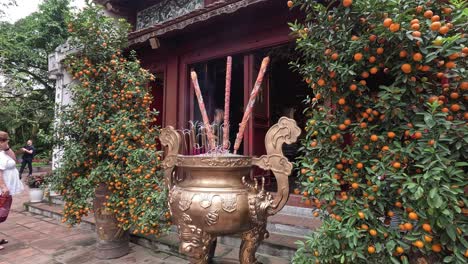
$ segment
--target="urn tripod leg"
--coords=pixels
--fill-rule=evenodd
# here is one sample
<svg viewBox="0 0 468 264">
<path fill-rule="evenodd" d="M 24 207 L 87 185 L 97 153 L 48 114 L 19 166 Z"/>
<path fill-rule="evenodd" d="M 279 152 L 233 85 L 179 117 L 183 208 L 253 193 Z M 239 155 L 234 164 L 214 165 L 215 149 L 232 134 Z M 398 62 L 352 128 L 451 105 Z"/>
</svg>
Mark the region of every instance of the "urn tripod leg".
<svg viewBox="0 0 468 264">
<path fill-rule="evenodd" d="M 269 233 L 266 229 L 266 224 L 261 224 L 250 230 L 242 234 L 242 240 L 240 249 L 239 254 L 239 259 L 241 264 L 262 264 L 258 262 L 255 256 L 258 247 L 263 240 L 268 237 Z"/>
<path fill-rule="evenodd" d="M 180 241 L 180 245 L 179 249 L 180 253 L 187 255 L 191 264 L 208 264 L 209 262 L 212 249 L 215 243 L 216 237 L 206 232 L 194 225 L 186 224 L 183 223 L 178 225 L 178 230 Z"/>
</svg>

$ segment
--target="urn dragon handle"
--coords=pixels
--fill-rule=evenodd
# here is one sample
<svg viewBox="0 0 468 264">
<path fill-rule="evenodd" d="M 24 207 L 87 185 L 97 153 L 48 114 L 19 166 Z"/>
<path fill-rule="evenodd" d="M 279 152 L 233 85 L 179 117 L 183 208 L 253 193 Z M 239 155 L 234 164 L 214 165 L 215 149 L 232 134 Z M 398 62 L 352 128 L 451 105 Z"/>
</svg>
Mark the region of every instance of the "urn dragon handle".
<svg viewBox="0 0 468 264">
<path fill-rule="evenodd" d="M 164 159 L 162 163 L 162 167 L 164 171 L 165 177 L 165 182 L 169 189 L 170 190 L 174 184 L 173 179 L 173 171 L 177 161 L 177 156 L 179 152 L 181 141 L 181 136 L 172 126 L 168 126 L 161 130 L 160 139 L 162 145 L 167 147 L 166 157 Z"/>
<path fill-rule="evenodd" d="M 267 154 L 257 158 L 253 158 L 252 163 L 257 166 L 265 170 L 271 170 L 275 176 L 278 186 L 277 194 L 273 201 L 264 201 L 271 204 L 265 208 L 267 214 L 265 217 L 275 214 L 283 208 L 289 197 L 289 183 L 288 178 L 291 173 L 293 166 L 283 154 L 282 150 L 282 146 L 284 143 L 289 144 L 296 142 L 301 132 L 300 128 L 296 124 L 295 120 L 285 117 L 281 117 L 278 122 L 269 129 L 265 137 L 265 145 Z"/>
</svg>

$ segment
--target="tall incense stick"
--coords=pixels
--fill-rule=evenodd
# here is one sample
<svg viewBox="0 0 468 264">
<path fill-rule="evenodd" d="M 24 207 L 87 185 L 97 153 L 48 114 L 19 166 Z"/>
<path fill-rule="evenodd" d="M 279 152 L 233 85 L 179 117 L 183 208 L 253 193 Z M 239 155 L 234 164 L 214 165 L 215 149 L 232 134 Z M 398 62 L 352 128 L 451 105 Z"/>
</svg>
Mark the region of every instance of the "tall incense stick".
<svg viewBox="0 0 468 264">
<path fill-rule="evenodd" d="M 193 70 L 191 73 L 191 77 L 194 87 L 195 93 L 197 97 L 199 108 L 202 115 L 202 116 L 206 131 L 209 142 L 210 145 L 208 149 L 210 150 L 215 148 L 216 147 L 215 143 L 215 139 L 212 131 L 211 128 L 203 99 L 199 85 L 197 77 L 197 75 Z"/>
<path fill-rule="evenodd" d="M 256 80 L 254 87 L 250 95 L 250 97 L 247 105 L 241 122 L 239 125 L 239 131 L 237 134 L 234 146 L 234 154 L 236 154 L 240 146 L 241 142 L 243 138 L 245 128 L 250 117 L 252 112 L 255 101 L 256 98 L 261 87 L 262 82 L 268 65 L 270 60 L 269 57 L 265 57 L 262 62 L 261 67 Z"/>
<path fill-rule="evenodd" d="M 228 149 L 229 133 L 230 122 L 229 121 L 230 100 L 231 86 L 232 62 L 232 57 L 228 55 L 227 59 L 226 72 L 226 82 L 225 91 L 224 118 L 223 139 L 223 149 Z"/>
</svg>

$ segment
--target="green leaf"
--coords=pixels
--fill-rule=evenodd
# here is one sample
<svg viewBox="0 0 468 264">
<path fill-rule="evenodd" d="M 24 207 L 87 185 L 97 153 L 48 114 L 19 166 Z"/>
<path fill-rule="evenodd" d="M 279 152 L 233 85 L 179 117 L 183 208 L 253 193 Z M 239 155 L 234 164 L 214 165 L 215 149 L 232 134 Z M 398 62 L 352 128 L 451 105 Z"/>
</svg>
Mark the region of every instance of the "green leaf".
<svg viewBox="0 0 468 264">
<path fill-rule="evenodd" d="M 435 126 L 436 124 L 435 119 L 434 121 L 433 116 L 428 113 L 425 113 L 424 116 L 424 121 L 429 128 L 431 128 Z"/>
<path fill-rule="evenodd" d="M 451 224 L 446 226 L 446 230 L 448 235 L 452 241 L 456 241 L 456 229 L 454 225 Z"/>
</svg>

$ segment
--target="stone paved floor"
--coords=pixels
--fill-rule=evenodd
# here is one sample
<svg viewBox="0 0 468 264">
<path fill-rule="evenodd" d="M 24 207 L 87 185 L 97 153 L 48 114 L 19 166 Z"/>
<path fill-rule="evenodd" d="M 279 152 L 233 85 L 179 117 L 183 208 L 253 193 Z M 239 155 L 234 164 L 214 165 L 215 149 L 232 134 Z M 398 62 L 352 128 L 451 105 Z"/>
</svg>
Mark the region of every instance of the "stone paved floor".
<svg viewBox="0 0 468 264">
<path fill-rule="evenodd" d="M 141 264 L 163 263 L 168 264 L 188 264 L 188 261 L 176 255 L 172 255 L 165 252 L 159 252 L 145 248 L 135 244 L 131 244 L 131 253 L 118 259 L 108 260 L 100 260 L 94 257 L 96 236 L 94 231 L 78 227 L 70 228 L 54 219 L 29 213 L 23 208 L 23 203 L 29 200 L 27 189 L 22 194 L 13 198 L 13 204 L 8 219 L 0 225 L 0 238 L 8 239 L 9 243 L 4 245 L 4 249 L 0 251 L 0 264 L 130 264 L 134 263 Z M 238 263 L 238 250 L 224 245 L 218 244 L 215 255 L 218 259 L 214 263 L 223 264 Z M 259 255 L 258 259 L 265 264 L 287 264 L 287 260 L 269 256 L 268 257 Z"/>
<path fill-rule="evenodd" d="M 80 264 L 84 263 L 95 264 L 106 264 L 149 263 L 184 264 L 188 262 L 182 258 L 165 253 L 153 251 L 131 243 L 131 253 L 119 259 L 109 260 L 99 260 L 94 257 L 94 246 L 96 239 L 94 231 L 88 230 L 81 228 L 69 228 L 56 220 L 49 218 L 32 214 L 24 210 L 23 203 L 28 200 L 28 191 L 25 191 L 19 196 L 14 197 L 13 202 L 12 209 L 8 218 L 5 222 L 0 224 L 0 238 L 8 239 L 9 243 L 4 245 L 4 249 L 0 251 L 0 264 Z"/>
</svg>

